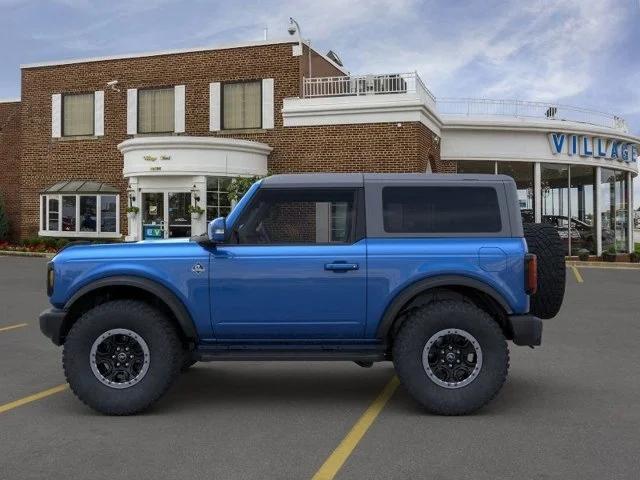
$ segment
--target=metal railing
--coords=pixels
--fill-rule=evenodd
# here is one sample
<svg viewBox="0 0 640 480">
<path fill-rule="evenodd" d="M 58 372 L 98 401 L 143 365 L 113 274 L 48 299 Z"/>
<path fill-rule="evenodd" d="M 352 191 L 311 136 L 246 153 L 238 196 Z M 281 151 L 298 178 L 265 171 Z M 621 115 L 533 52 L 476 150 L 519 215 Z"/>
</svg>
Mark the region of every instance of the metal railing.
<svg viewBox="0 0 640 480">
<path fill-rule="evenodd" d="M 628 126 L 625 120 L 618 116 L 594 110 L 554 103 L 513 100 L 476 99 L 466 98 L 439 98 L 436 102 L 438 113 L 446 115 L 483 116 L 500 116 L 522 118 L 534 118 L 563 121 L 569 121 L 611 128 L 628 133 Z"/>
<path fill-rule="evenodd" d="M 352 76 L 330 77 L 315 77 L 303 79 L 303 98 L 324 97 L 398 94 L 415 93 L 435 103 L 435 97 L 426 87 L 416 72 L 409 73 L 378 74 Z"/>
</svg>

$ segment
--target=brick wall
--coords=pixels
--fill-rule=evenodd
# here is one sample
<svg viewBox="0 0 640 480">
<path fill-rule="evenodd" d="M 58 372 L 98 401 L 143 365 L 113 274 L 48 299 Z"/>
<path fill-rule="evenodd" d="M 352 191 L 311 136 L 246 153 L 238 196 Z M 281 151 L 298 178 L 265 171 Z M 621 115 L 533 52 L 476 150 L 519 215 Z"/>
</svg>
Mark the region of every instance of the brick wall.
<svg viewBox="0 0 640 480">
<path fill-rule="evenodd" d="M 19 182 L 20 126 L 20 102 L 5 102 L 0 104 L 0 195 L 4 201 L 5 208 L 10 224 L 10 236 L 14 237 L 19 234 L 20 216 L 19 191 L 20 191 Z"/>
<path fill-rule="evenodd" d="M 240 48 L 22 69 L 21 150 L 19 184 L 19 198 L 22 208 L 19 234 L 23 237 L 37 233 L 39 214 L 39 191 L 61 180 L 80 179 L 104 181 L 121 189 L 121 233 L 126 234 L 126 180 L 122 177 L 123 159 L 116 146 L 131 136 L 126 135 L 126 89 L 180 85 L 186 85 L 186 135 L 228 136 L 266 143 L 273 147 L 268 166 L 271 173 L 294 172 L 424 172 L 430 157 L 435 171 L 442 167 L 439 163 L 439 148 L 433 141 L 431 132 L 420 123 L 348 125 L 312 127 L 284 127 L 281 112 L 284 97 L 299 97 L 303 57 L 293 57 L 291 43 Z M 273 78 L 275 82 L 275 128 L 271 130 L 257 130 L 237 132 L 209 132 L 209 82 Z M 89 92 L 105 89 L 105 136 L 93 139 L 51 139 L 51 94 L 58 93 Z M 342 75 L 340 71 L 320 57 L 314 56 L 314 75 L 320 71 L 325 75 Z M 119 93 L 105 87 L 110 80 L 118 80 Z"/>
</svg>

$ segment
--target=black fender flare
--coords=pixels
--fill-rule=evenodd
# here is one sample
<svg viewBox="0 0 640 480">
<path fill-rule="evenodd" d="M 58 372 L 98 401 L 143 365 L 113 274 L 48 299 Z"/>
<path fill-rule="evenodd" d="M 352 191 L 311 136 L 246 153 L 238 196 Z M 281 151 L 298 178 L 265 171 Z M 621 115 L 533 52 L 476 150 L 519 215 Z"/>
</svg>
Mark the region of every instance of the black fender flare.
<svg viewBox="0 0 640 480">
<path fill-rule="evenodd" d="M 197 332 L 190 314 L 184 304 L 171 290 L 155 281 L 147 278 L 135 276 L 109 276 L 93 281 L 82 287 L 66 302 L 64 310 L 69 311 L 75 302 L 89 293 L 98 289 L 116 286 L 127 286 L 141 289 L 159 298 L 162 302 L 166 304 L 175 317 L 185 337 L 190 340 L 197 340 Z"/>
<path fill-rule="evenodd" d="M 376 337 L 380 339 L 386 339 L 394 321 L 404 305 L 414 297 L 422 293 L 437 287 L 453 287 L 457 286 L 473 288 L 489 296 L 501 306 L 508 315 L 513 312 L 501 294 L 492 287 L 481 281 L 473 278 L 461 275 L 440 275 L 438 276 L 430 277 L 414 282 L 399 292 L 387 307 L 377 328 Z"/>
</svg>

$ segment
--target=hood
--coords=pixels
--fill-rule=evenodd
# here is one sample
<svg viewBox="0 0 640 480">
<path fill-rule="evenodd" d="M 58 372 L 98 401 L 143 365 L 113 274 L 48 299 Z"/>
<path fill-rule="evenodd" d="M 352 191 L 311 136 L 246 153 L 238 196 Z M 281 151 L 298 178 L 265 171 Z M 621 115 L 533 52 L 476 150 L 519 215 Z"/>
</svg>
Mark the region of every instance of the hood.
<svg viewBox="0 0 640 480">
<path fill-rule="evenodd" d="M 60 251 L 52 260 L 55 263 L 74 260 L 106 260 L 149 257 L 161 257 L 179 255 L 185 254 L 185 250 L 201 250 L 202 248 L 196 243 L 187 238 L 175 238 L 177 239 L 155 240 L 147 240 L 135 242 L 94 244 L 82 242 L 72 242 Z"/>
</svg>

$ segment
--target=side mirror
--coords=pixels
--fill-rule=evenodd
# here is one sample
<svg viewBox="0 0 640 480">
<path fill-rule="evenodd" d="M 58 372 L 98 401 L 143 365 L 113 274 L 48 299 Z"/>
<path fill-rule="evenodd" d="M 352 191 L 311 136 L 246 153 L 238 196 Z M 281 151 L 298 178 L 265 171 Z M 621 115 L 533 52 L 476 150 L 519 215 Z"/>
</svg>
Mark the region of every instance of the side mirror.
<svg viewBox="0 0 640 480">
<path fill-rule="evenodd" d="M 208 226 L 208 236 L 211 242 L 216 243 L 223 243 L 225 239 L 226 228 L 225 221 L 225 217 L 218 217 L 210 222 Z"/>
</svg>

